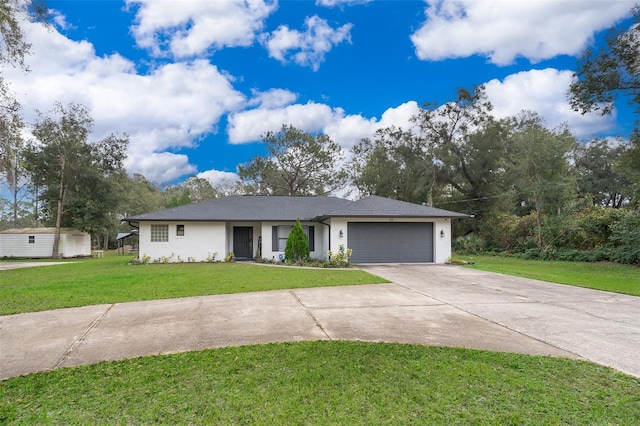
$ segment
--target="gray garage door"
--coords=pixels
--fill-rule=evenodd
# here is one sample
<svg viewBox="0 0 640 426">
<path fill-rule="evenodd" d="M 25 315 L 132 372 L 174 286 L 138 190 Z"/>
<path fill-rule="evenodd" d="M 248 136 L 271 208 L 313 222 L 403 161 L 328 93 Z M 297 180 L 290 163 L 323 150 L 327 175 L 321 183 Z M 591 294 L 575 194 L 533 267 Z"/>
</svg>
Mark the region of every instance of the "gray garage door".
<svg viewBox="0 0 640 426">
<path fill-rule="evenodd" d="M 390 263 L 413 262 L 433 262 L 433 223 L 353 223 L 349 222 L 347 227 L 348 231 L 348 246 L 354 251 L 350 260 L 353 263 Z"/>
</svg>

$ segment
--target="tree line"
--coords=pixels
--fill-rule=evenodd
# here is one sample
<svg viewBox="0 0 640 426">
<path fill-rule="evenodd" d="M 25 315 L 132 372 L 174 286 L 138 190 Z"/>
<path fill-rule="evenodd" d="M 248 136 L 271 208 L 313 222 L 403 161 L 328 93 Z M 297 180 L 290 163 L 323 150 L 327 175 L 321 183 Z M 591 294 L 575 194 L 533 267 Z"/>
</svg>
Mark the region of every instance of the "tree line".
<svg viewBox="0 0 640 426">
<path fill-rule="evenodd" d="M 516 116 L 498 120 L 491 116 L 491 105 L 486 99 L 481 86 L 472 91 L 459 90 L 457 100 L 442 106 L 428 105 L 413 118 L 414 127 L 410 129 L 388 128 L 379 130 L 372 140 L 364 140 L 355 146 L 351 170 L 352 181 L 362 195 L 373 194 L 463 212 L 474 217 L 455 223 L 456 250 L 470 252 L 489 250 L 527 253 L 532 256 L 554 257 L 559 250 L 571 250 L 575 257 L 580 257 L 579 251 L 602 249 L 597 256 L 632 262 L 640 261 L 640 180 L 638 175 L 640 144 L 636 132 L 629 141 L 618 139 L 595 139 L 587 143 L 579 143 L 566 126 L 549 128 L 542 117 L 532 111 L 524 111 Z"/>
</svg>

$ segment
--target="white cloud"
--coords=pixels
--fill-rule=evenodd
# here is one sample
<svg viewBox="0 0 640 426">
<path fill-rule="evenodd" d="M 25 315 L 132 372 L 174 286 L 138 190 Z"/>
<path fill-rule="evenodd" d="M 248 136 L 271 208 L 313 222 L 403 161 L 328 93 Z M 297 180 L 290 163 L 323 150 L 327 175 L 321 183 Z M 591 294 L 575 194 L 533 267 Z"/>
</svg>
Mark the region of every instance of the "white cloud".
<svg viewBox="0 0 640 426">
<path fill-rule="evenodd" d="M 306 104 L 297 104 L 274 108 L 259 108 L 230 114 L 228 121 L 228 128 L 229 142 L 233 144 L 239 144 L 259 141 L 264 133 L 268 131 L 279 131 L 283 124 L 292 125 L 297 128 L 310 132 L 315 132 L 321 130 L 332 121 L 334 116 L 337 112 L 327 105 L 310 102 Z"/>
<path fill-rule="evenodd" d="M 262 135 L 267 131 L 278 131 L 283 124 L 289 124 L 308 132 L 322 131 L 347 151 L 363 138 L 372 138 L 378 129 L 393 126 L 409 129 L 414 127 L 410 120 L 419 112 L 420 106 L 416 101 L 408 101 L 396 107 L 387 109 L 380 118 L 357 115 L 348 115 L 340 108 L 333 108 L 327 105 L 315 103 L 284 105 L 271 108 L 263 105 L 255 109 L 233 113 L 229 117 L 228 133 L 230 142 L 236 144 L 259 141 Z M 494 106 L 493 115 L 499 118 L 514 116 L 525 110 L 535 111 L 545 118 L 548 125 L 552 127 L 567 123 L 577 137 L 586 137 L 609 130 L 615 126 L 615 114 L 603 117 L 598 114 L 583 115 L 572 110 L 567 99 L 567 91 L 573 75 L 572 71 L 551 69 L 525 71 L 511 75 L 503 80 L 491 80 L 485 84 L 487 96 Z"/>
<path fill-rule="evenodd" d="M 299 95 L 285 89 L 271 89 L 265 92 L 261 92 L 256 90 L 252 91 L 253 98 L 249 100 L 248 105 L 251 106 L 259 106 L 263 108 L 276 108 L 288 105 L 296 101 Z"/>
<path fill-rule="evenodd" d="M 272 33 L 263 37 L 263 42 L 269 53 L 269 56 L 284 63 L 290 60 L 301 66 L 308 66 L 317 71 L 325 56 L 335 45 L 345 41 L 351 43 L 350 32 L 353 24 L 347 24 L 335 29 L 330 27 L 326 20 L 315 15 L 305 19 L 306 32 L 290 29 L 284 25 L 280 26 Z"/>
<path fill-rule="evenodd" d="M 230 143 L 237 144 L 259 141 L 264 133 L 268 131 L 278 132 L 284 124 L 290 125 L 310 133 L 321 131 L 345 149 L 349 149 L 363 138 L 372 137 L 378 128 L 392 126 L 401 127 L 406 129 L 410 127 L 410 118 L 418 112 L 418 104 L 414 101 L 409 101 L 395 108 L 389 108 L 382 115 L 381 119 L 364 117 L 360 115 L 346 115 L 342 108 L 332 108 L 324 104 L 311 103 L 290 105 L 277 108 L 260 108 L 231 114 L 229 118 L 228 134 Z"/>
<path fill-rule="evenodd" d="M 196 0 L 167 1 L 147 0 L 127 0 L 128 5 L 138 6 L 136 18 L 137 24 L 132 27 L 133 34 L 139 46 L 150 50 L 154 55 L 161 55 L 168 50 L 174 57 L 188 57 L 205 53 L 211 49 L 219 49 L 225 47 L 248 46 L 252 44 L 257 34 L 263 29 L 265 19 L 277 9 L 277 1 L 251 0 L 202 1 Z"/>
<path fill-rule="evenodd" d="M 330 138 L 344 148 L 347 149 L 352 147 L 362 139 L 371 137 L 373 134 L 372 130 L 376 127 L 377 122 L 375 118 L 368 119 L 360 115 L 349 115 L 338 117 L 326 126 L 323 130 Z"/>
<path fill-rule="evenodd" d="M 183 176 L 195 173 L 196 167 L 190 164 L 187 155 L 177 154 L 166 152 L 160 153 L 144 153 L 140 155 L 130 153 L 125 162 L 125 167 L 129 170 L 133 170 L 143 175 L 150 181 L 156 183 L 170 182 Z"/>
<path fill-rule="evenodd" d="M 15 69 L 7 69 L 4 75 L 21 102 L 26 122 L 30 123 L 35 120 L 34 110 L 49 111 L 57 101 L 63 104 L 74 102 L 88 106 L 94 119 L 92 139 L 100 139 L 111 133 L 127 133 L 130 137 L 129 159 L 126 165 L 129 172 L 140 172 L 155 180 L 180 173 L 192 173 L 195 169 L 189 164 L 186 156 L 162 151 L 190 146 L 209 133 L 214 132 L 221 116 L 244 105 L 245 97 L 233 88 L 229 77 L 204 60 L 164 65 L 145 75 L 137 74 L 133 63 L 117 54 L 97 58 L 92 45 L 84 41 L 80 42 L 71 41 L 54 30 L 48 30 L 37 24 L 29 24 L 24 27 L 28 40 L 33 46 L 33 54 L 25 58 L 32 71 L 28 76 Z"/>
<path fill-rule="evenodd" d="M 526 71 L 510 75 L 502 81 L 495 79 L 490 81 L 485 84 L 487 95 L 494 107 L 493 115 L 500 118 L 516 115 L 523 110 L 535 111 L 545 118 L 548 125 L 553 128 L 566 122 L 577 137 L 584 137 L 612 129 L 615 124 L 615 114 L 603 117 L 596 113 L 582 115 L 572 110 L 567 99 L 568 88 L 572 80 L 573 71 L 549 69 Z"/>
<path fill-rule="evenodd" d="M 232 185 L 240 180 L 240 177 L 236 173 L 232 172 L 223 171 L 215 170 L 206 170 L 208 171 L 201 172 L 196 175 L 198 178 L 202 178 L 208 180 L 214 188 L 218 187 L 222 187 L 224 188 Z"/>
<path fill-rule="evenodd" d="M 410 120 L 412 117 L 418 114 L 420 107 L 416 101 L 409 101 L 402 104 L 395 108 L 390 108 L 385 111 L 382 116 L 378 128 L 383 128 L 393 126 L 408 129 L 414 125 Z"/>
<path fill-rule="evenodd" d="M 524 57 L 533 62 L 551 58 L 561 54 L 576 55 L 581 53 L 592 39 L 594 32 L 607 28 L 628 14 L 631 6 L 629 0 L 538 0 L 516 1 L 494 0 L 427 0 L 426 21 L 411 37 L 418 57 L 424 60 L 439 60 L 477 55 L 486 56 L 493 64 L 506 65 L 511 63 L 518 57 Z"/>
<path fill-rule="evenodd" d="M 374 0 L 316 0 L 316 5 L 320 6 L 329 7 L 341 6 L 345 5 L 349 6 L 369 3 Z"/>
<path fill-rule="evenodd" d="M 52 8 L 49 12 L 50 18 L 54 25 L 64 30 L 72 29 L 74 27 L 68 23 L 65 16 L 59 12 L 53 9 Z"/>
<path fill-rule="evenodd" d="M 337 116 L 336 119 L 324 128 L 324 132 L 345 149 L 350 149 L 364 138 L 372 138 L 378 129 L 393 126 L 408 129 L 413 126 L 409 119 L 418 113 L 419 109 L 417 102 L 413 101 L 409 101 L 394 108 L 389 108 L 384 112 L 379 120 L 375 118 L 367 118 L 357 115 Z"/>
</svg>

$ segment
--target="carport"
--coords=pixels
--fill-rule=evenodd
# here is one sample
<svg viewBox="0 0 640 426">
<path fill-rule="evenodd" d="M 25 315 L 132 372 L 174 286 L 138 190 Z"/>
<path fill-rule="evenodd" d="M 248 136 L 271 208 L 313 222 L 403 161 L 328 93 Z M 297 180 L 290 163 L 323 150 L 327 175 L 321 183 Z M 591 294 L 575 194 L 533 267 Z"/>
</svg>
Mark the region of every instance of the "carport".
<svg viewBox="0 0 640 426">
<path fill-rule="evenodd" d="M 138 230 L 130 230 L 132 231 L 118 233 L 116 238 L 117 242 L 117 254 L 138 254 Z"/>
</svg>

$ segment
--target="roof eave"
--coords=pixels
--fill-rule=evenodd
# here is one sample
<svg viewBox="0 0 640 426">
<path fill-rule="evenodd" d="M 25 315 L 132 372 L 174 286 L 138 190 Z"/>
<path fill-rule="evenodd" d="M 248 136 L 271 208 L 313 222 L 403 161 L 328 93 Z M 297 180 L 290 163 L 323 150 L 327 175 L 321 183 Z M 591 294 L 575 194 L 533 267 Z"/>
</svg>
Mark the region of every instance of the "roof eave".
<svg viewBox="0 0 640 426">
<path fill-rule="evenodd" d="M 473 218 L 473 215 L 462 214 L 444 215 L 401 215 L 403 214 L 395 215 L 373 215 L 351 214 L 333 214 L 329 215 L 323 215 L 313 219 L 315 220 L 322 221 L 326 220 L 330 218 L 378 218 L 382 219 L 395 218 L 404 218 L 427 219 L 434 219 L 447 218 L 454 219 Z"/>
</svg>

